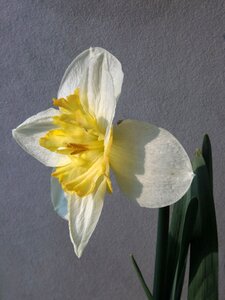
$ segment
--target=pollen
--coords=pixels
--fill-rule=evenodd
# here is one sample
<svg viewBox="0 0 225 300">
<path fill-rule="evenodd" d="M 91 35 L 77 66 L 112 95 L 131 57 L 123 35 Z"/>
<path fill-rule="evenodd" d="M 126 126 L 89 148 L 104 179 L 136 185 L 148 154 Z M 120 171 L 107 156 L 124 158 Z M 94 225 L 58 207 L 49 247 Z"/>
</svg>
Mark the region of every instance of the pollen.
<svg viewBox="0 0 225 300">
<path fill-rule="evenodd" d="M 110 140 L 107 146 L 104 145 L 105 132 L 99 125 L 97 119 L 89 111 L 81 101 L 80 96 L 79 89 L 76 89 L 74 93 L 65 98 L 53 99 L 53 104 L 59 108 L 60 114 L 53 118 L 55 129 L 49 131 L 44 137 L 40 138 L 39 142 L 41 146 L 53 152 L 66 155 L 70 158 L 70 163 L 64 166 L 56 167 L 56 168 L 52 175 L 58 179 L 64 191 L 71 194 L 76 193 L 78 196 L 83 197 L 94 192 L 100 179 L 105 178 L 109 192 L 112 192 L 112 186 L 109 174 L 109 161 L 108 157 L 111 146 L 112 134 L 111 135 Z"/>
</svg>

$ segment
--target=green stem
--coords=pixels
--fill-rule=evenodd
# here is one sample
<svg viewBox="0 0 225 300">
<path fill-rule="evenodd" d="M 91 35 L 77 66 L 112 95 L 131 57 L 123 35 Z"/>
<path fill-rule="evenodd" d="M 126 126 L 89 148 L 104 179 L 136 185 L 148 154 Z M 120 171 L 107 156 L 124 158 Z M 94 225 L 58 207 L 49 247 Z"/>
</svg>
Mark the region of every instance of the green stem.
<svg viewBox="0 0 225 300">
<path fill-rule="evenodd" d="M 169 216 L 169 206 L 166 207 L 160 208 L 159 207 L 158 220 L 157 236 L 156 253 L 155 266 L 154 281 L 153 296 L 154 300 L 162 300 L 163 298 L 164 289 L 164 285 L 166 270 L 167 247 L 168 242 L 168 238 Z"/>
</svg>

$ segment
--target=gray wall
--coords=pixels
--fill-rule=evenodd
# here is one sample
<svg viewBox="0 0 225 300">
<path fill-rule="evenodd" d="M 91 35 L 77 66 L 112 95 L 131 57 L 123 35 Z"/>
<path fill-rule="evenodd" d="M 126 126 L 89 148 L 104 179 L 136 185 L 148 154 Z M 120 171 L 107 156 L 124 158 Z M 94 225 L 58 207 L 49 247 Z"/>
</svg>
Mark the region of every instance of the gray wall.
<svg viewBox="0 0 225 300">
<path fill-rule="evenodd" d="M 36 300 L 40 299 L 49 300 L 73 299 L 84 300 L 106 300 L 145 299 L 144 295 L 130 263 L 130 253 L 134 253 L 149 283 L 153 281 L 157 210 L 142 209 L 125 198 L 114 183 L 114 192 L 112 196 L 107 196 L 100 221 L 81 260 L 75 257 L 69 237 L 67 224 L 54 213 L 51 205 L 49 183 L 50 171 L 20 149 L 12 139 L 10 130 L 28 117 L 51 106 L 51 98 L 56 96 L 58 86 L 65 69 L 74 57 L 89 46 L 101 46 L 112 52 L 122 63 L 125 75 L 124 85 L 115 120 L 130 118 L 146 120 L 169 130 L 179 139 L 191 156 L 195 149 L 200 145 L 205 131 L 210 135 L 213 147 L 215 182 L 215 195 L 220 247 L 220 297 L 224 300 L 225 230 L 225 175 L 225 112 L 224 108 L 225 88 L 224 80 L 225 46 L 225 12 L 224 1 L 164 0 L 153 1 L 141 0 L 103 0 L 95 1 L 79 0 L 75 1 L 69 0 L 0 0 L 0 85 L 1 89 L 0 128 L 1 137 L 0 156 L 1 203 L 0 216 L 0 298 L 6 300 Z"/>
</svg>

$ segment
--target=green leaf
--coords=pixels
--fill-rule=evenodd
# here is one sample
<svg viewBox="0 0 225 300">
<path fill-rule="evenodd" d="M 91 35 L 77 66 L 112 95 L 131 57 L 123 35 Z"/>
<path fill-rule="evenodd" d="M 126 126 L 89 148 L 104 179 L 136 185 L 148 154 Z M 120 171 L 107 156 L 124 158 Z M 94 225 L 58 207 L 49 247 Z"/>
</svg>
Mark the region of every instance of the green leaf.
<svg viewBox="0 0 225 300">
<path fill-rule="evenodd" d="M 169 206 L 166 207 L 160 208 L 159 207 L 158 218 L 158 226 L 157 235 L 156 254 L 155 264 L 154 281 L 154 286 L 153 291 L 154 299 L 157 300 L 161 300 L 163 296 L 164 292 L 165 280 L 166 269 L 167 249 L 168 238 L 169 216 Z"/>
<path fill-rule="evenodd" d="M 144 278 L 136 261 L 133 255 L 131 255 L 132 262 L 135 270 L 137 274 L 141 284 L 148 299 L 150 300 L 154 300 L 152 295 L 146 283 Z"/>
<path fill-rule="evenodd" d="M 212 193 L 213 191 L 213 175 L 212 158 L 212 153 L 210 140 L 208 135 L 206 134 L 204 137 L 203 141 L 202 150 L 202 155 L 204 159 L 208 170 L 209 178 L 211 189 Z"/>
<path fill-rule="evenodd" d="M 192 193 L 197 195 L 199 207 L 193 239 L 191 243 L 190 254 L 190 268 L 189 279 L 188 300 L 218 300 L 218 243 L 216 219 L 212 186 L 213 179 L 212 178 L 212 158 L 210 142 L 207 136 L 205 136 L 203 144 L 203 152 L 197 150 L 193 164 L 193 168 L 196 175 L 194 180 Z"/>
<path fill-rule="evenodd" d="M 183 225 L 183 229 L 181 235 L 181 241 L 178 259 L 176 269 L 173 285 L 171 297 L 171 299 L 175 300 L 179 300 L 181 296 L 183 285 L 186 267 L 187 258 L 189 246 L 192 239 L 194 228 L 195 220 L 197 215 L 198 203 L 197 198 L 192 198 L 189 203 L 186 211 Z"/>
<path fill-rule="evenodd" d="M 169 299 L 172 292 L 173 284 L 176 271 L 177 264 L 181 246 L 181 242 L 184 224 L 184 219 L 187 209 L 189 202 L 189 198 L 187 194 L 182 197 L 183 198 L 173 205 L 173 210 L 170 224 L 169 229 L 168 245 L 167 262 L 167 267 L 166 269 L 167 271 L 165 283 L 165 288 L 164 297 L 167 297 Z"/>
<path fill-rule="evenodd" d="M 196 198 L 192 198 L 190 189 L 178 202 L 174 204 L 173 209 L 169 230 L 168 252 L 167 257 L 166 278 L 165 282 L 164 295 L 164 299 L 173 299 L 171 300 L 179 299 L 182 291 L 184 277 L 185 273 L 187 257 L 190 242 L 193 233 L 198 204 Z"/>
</svg>

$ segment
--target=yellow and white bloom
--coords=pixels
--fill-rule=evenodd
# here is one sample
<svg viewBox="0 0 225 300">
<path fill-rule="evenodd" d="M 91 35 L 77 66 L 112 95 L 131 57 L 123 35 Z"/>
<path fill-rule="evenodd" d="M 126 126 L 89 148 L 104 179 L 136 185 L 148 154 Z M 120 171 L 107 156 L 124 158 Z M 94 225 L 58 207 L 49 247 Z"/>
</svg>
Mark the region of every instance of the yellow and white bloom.
<svg viewBox="0 0 225 300">
<path fill-rule="evenodd" d="M 101 214 L 106 191 L 113 193 L 109 170 L 113 170 L 121 190 L 130 198 L 136 200 L 141 206 L 150 208 L 167 206 L 177 201 L 183 196 L 190 186 L 193 176 L 191 164 L 186 152 L 176 138 L 167 131 L 148 123 L 131 120 L 126 120 L 117 125 L 112 124 L 118 99 L 120 94 L 123 80 L 123 74 L 120 62 L 113 55 L 101 48 L 90 48 L 79 55 L 70 65 L 64 75 L 60 85 L 57 98 L 52 101 L 58 109 L 51 108 L 28 119 L 13 130 L 13 137 L 22 148 L 45 165 L 54 168 L 52 175 L 51 188 L 52 201 L 55 209 L 59 215 L 68 220 L 70 235 L 76 255 L 80 257 L 94 230 Z"/>
</svg>

